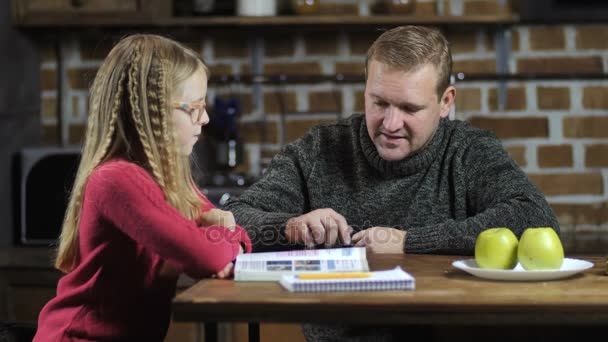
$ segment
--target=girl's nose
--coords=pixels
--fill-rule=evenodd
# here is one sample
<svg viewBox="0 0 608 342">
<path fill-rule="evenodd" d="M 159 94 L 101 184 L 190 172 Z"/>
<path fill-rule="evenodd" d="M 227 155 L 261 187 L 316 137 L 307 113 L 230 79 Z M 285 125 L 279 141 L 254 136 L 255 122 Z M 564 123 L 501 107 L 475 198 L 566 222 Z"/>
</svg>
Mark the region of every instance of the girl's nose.
<svg viewBox="0 0 608 342">
<path fill-rule="evenodd" d="M 209 115 L 208 114 L 206 110 L 207 109 L 203 109 L 202 117 L 200 123 L 201 126 L 203 126 L 207 125 L 210 121 Z"/>
</svg>

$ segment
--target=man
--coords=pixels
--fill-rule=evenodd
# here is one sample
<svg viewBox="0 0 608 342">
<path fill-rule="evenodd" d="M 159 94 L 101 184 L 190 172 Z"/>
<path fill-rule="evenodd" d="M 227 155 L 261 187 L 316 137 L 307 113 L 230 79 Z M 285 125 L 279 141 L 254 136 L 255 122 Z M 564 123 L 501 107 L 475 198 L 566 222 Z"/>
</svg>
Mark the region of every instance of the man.
<svg viewBox="0 0 608 342">
<path fill-rule="evenodd" d="M 446 119 L 457 92 L 449 81 L 452 63 L 448 43 L 439 31 L 425 27 L 406 26 L 393 29 L 382 34 L 369 49 L 366 62 L 365 116 L 356 115 L 335 124 L 316 126 L 299 139 L 288 145 L 274 158 L 266 175 L 235 201 L 229 203 L 226 208 L 233 212 L 238 223 L 245 227 L 253 240 L 256 252 L 305 246 L 314 247 L 347 245 L 366 246 L 369 251 L 380 253 L 417 253 L 472 254 L 477 234 L 490 227 L 509 227 L 519 237 L 526 227 L 550 226 L 559 232 L 559 226 L 544 197 L 503 149 L 500 141 L 491 133 L 470 127 L 467 123 Z M 304 329 L 310 339 L 320 336 L 320 332 L 309 327 Z"/>
</svg>

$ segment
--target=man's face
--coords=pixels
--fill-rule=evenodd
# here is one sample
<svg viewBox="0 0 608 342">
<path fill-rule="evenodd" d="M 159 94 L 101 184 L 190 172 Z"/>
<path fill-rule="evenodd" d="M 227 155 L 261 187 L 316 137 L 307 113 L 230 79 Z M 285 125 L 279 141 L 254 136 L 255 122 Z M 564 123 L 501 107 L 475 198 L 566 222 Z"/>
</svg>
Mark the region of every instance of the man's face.
<svg viewBox="0 0 608 342">
<path fill-rule="evenodd" d="M 438 126 L 440 118 L 447 116 L 455 96 L 455 89 L 450 86 L 443 94 L 441 100 L 437 98 L 436 87 L 438 79 L 438 72 L 432 64 L 426 64 L 408 72 L 391 68 L 385 64 L 372 59 L 368 66 L 365 94 L 365 114 L 368 133 L 380 156 L 385 160 L 392 161 L 401 160 L 416 153 L 429 142 Z"/>
</svg>

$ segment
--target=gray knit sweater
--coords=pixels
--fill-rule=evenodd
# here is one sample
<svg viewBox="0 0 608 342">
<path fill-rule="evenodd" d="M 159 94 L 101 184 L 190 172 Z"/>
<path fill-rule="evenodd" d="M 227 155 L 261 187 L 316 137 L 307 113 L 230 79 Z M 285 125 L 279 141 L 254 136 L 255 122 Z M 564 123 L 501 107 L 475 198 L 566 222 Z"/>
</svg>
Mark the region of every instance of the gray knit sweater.
<svg viewBox="0 0 608 342">
<path fill-rule="evenodd" d="M 344 216 L 355 232 L 374 226 L 390 227 L 407 230 L 405 252 L 472 255 L 476 237 L 483 230 L 490 227 L 510 227 L 519 238 L 525 227 L 552 226 L 559 234 L 559 227 L 554 215 L 543 195 L 508 155 L 497 138 L 491 133 L 471 127 L 468 123 L 443 119 L 429 144 L 418 153 L 400 161 L 382 160 L 369 136 L 363 115 L 354 115 L 335 124 L 316 126 L 301 138 L 286 146 L 273 160 L 266 175 L 236 200 L 227 203 L 226 208 L 234 213 L 236 219 L 248 232 L 254 244 L 254 252 L 302 247 L 287 244 L 283 234 L 287 219 L 321 208 L 331 208 Z"/>
<path fill-rule="evenodd" d="M 405 253 L 428 253 L 473 254 L 476 237 L 483 230 L 490 227 L 510 227 L 519 238 L 525 227 L 553 226 L 559 233 L 559 226 L 544 197 L 508 155 L 497 138 L 492 134 L 459 121 L 441 120 L 439 127 L 429 144 L 420 152 L 401 161 L 392 162 L 381 159 L 369 136 L 363 115 L 356 115 L 335 124 L 317 126 L 299 139 L 288 145 L 274 158 L 266 175 L 236 200 L 227 203 L 226 208 L 234 213 L 236 219 L 248 232 L 254 244 L 254 252 L 301 247 L 288 244 L 283 233 L 287 220 L 316 209 L 331 208 L 343 215 L 355 231 L 375 226 L 391 227 L 407 230 Z M 400 341 L 405 339 L 428 340 L 430 331 L 424 327 L 394 328 L 303 324 L 303 331 L 308 341 Z"/>
</svg>

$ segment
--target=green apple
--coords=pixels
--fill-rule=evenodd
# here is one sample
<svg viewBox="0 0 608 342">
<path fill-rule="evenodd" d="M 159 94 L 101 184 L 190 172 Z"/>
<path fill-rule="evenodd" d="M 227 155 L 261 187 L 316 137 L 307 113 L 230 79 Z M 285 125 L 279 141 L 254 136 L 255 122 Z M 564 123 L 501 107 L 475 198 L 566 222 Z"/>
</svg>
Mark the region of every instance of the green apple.
<svg viewBox="0 0 608 342">
<path fill-rule="evenodd" d="M 497 269 L 511 269 L 515 267 L 517 263 L 518 240 L 514 233 L 509 228 L 490 228 L 480 233 L 476 239 L 475 248 L 475 257 L 477 264 L 480 268 Z"/>
<path fill-rule="evenodd" d="M 561 267 L 564 257 L 564 251 L 559 237 L 553 228 L 545 227 L 539 228 L 529 228 L 525 230 L 520 239 L 518 250 L 518 259 L 520 263 L 525 270 L 543 270 L 558 269 Z"/>
</svg>

